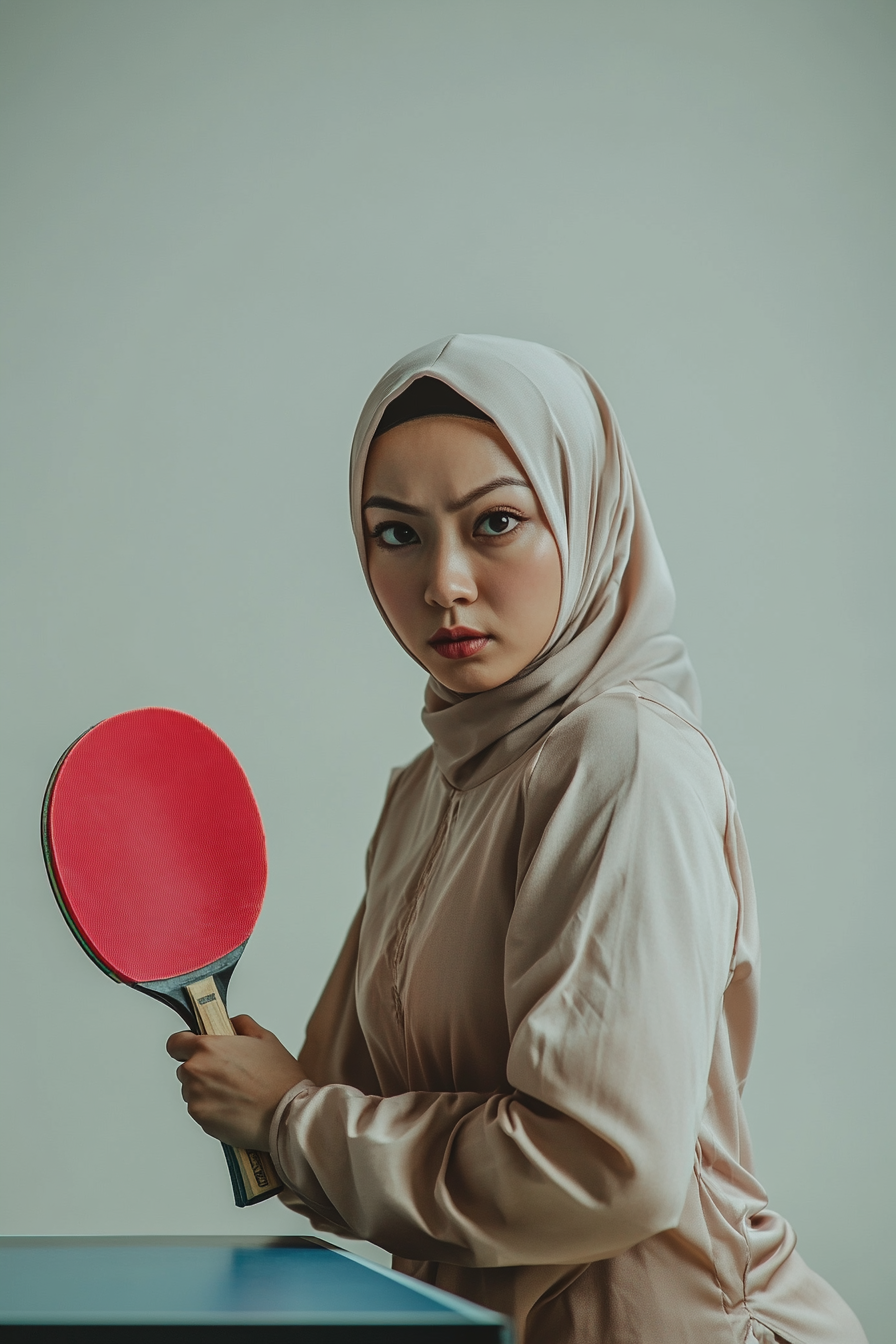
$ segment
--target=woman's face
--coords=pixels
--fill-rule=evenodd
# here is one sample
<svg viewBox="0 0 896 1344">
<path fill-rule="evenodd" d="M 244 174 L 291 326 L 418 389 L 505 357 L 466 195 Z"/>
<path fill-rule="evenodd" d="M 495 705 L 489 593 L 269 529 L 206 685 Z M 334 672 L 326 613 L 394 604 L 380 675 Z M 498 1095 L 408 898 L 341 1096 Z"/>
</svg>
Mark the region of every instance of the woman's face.
<svg viewBox="0 0 896 1344">
<path fill-rule="evenodd" d="M 492 423 L 437 415 L 395 426 L 373 442 L 365 469 L 363 499 L 368 568 L 375 593 L 402 643 L 442 684 L 461 694 L 494 688 L 516 675 L 540 653 L 554 629 L 561 599 L 561 564 L 557 546 L 538 500 L 508 442 Z"/>
</svg>

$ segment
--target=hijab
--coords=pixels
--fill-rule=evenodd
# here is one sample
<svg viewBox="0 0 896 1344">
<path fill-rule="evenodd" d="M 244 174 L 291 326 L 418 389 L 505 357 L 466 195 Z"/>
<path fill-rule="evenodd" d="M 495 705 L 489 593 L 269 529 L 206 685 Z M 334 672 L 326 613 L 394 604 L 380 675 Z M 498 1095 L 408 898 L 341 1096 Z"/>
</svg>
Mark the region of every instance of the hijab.
<svg viewBox="0 0 896 1344">
<path fill-rule="evenodd" d="M 419 378 L 434 378 L 444 383 L 497 424 L 525 470 L 557 542 L 563 572 L 560 607 L 553 633 L 537 658 L 505 684 L 474 694 L 458 694 L 430 676 L 421 717 L 433 740 L 436 763 L 450 785 L 461 790 L 477 786 L 519 758 L 561 718 L 607 689 L 632 681 L 657 683 L 692 722 L 699 717 L 699 691 L 684 644 L 670 632 L 675 603 L 672 581 L 614 413 L 593 378 L 571 358 L 537 343 L 491 336 L 456 335 L 415 350 L 392 366 L 375 387 L 362 410 L 353 442 L 350 471 L 351 518 L 362 566 L 375 602 L 394 635 L 369 578 L 362 512 L 363 475 L 370 446 L 386 409 Z"/>
</svg>

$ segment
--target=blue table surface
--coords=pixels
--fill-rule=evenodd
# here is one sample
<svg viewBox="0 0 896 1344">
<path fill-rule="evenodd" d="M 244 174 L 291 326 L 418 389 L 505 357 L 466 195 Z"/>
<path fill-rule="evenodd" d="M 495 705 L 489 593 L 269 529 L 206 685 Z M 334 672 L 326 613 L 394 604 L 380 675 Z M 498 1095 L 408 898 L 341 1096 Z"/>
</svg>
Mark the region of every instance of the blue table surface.
<svg viewBox="0 0 896 1344">
<path fill-rule="evenodd" d="M 346 1252 L 311 1239 L 217 1238 L 0 1238 L 0 1324 L 201 1324 L 454 1325 L 495 1324 L 503 1319 L 496 1314 Z"/>
</svg>

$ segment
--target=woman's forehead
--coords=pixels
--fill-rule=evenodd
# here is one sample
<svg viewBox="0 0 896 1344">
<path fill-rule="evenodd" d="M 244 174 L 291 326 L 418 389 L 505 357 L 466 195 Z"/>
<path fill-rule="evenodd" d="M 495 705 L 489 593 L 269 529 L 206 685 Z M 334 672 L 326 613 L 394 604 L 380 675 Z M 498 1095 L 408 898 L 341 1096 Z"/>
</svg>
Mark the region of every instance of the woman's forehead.
<svg viewBox="0 0 896 1344">
<path fill-rule="evenodd" d="M 528 484 L 528 477 L 512 448 L 497 426 L 487 422 L 470 420 L 454 416 L 431 416 L 403 423 L 379 436 L 370 447 L 365 465 L 364 489 L 367 494 L 374 479 L 378 484 L 383 480 L 424 486 L 438 482 L 468 482 L 472 476 L 488 479 L 489 475 L 513 475 Z"/>
</svg>

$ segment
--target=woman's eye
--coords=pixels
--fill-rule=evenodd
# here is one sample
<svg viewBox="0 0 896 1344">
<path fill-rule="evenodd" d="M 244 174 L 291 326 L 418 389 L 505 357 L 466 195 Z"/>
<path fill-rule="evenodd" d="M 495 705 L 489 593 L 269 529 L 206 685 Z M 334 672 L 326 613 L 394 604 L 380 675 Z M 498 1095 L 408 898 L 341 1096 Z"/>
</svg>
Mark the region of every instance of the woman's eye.
<svg viewBox="0 0 896 1344">
<path fill-rule="evenodd" d="M 486 515 L 477 526 L 477 534 L 493 537 L 504 535 L 516 529 L 521 520 L 517 516 L 504 511 L 497 511 Z"/>
<path fill-rule="evenodd" d="M 391 548 L 401 548 L 413 544 L 419 540 L 415 531 L 408 525 L 400 523 L 382 525 L 374 530 L 374 536 L 384 545 Z"/>
</svg>

